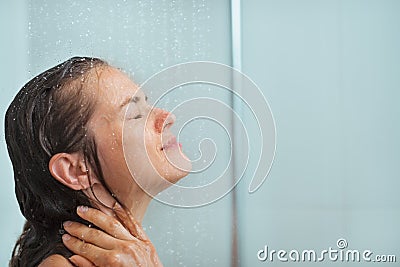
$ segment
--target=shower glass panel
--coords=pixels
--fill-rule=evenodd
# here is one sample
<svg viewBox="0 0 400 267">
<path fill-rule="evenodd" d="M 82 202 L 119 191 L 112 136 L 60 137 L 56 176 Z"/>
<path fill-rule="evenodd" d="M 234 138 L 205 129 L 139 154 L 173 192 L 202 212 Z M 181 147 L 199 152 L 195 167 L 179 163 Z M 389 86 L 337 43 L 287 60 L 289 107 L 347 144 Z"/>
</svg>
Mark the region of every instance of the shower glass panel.
<svg viewBox="0 0 400 267">
<path fill-rule="evenodd" d="M 24 33 L 19 35 L 16 41 L 24 45 L 20 52 L 30 77 L 22 79 L 26 81 L 40 72 L 73 56 L 92 56 L 104 59 L 114 66 L 122 68 L 135 82 L 141 84 L 153 75 L 167 67 L 189 61 L 212 61 L 231 65 L 230 16 L 229 1 L 194 0 L 166 1 L 151 0 L 147 1 L 91 1 L 40 1 L 26 1 L 22 4 L 14 4 L 23 20 L 9 16 L 9 20 L 24 29 Z M 160 257 L 165 266 L 229 266 L 231 262 L 232 214 L 231 196 L 229 195 L 214 203 L 193 209 L 174 207 L 153 200 L 144 219 L 143 226 L 156 247 Z M 228 158 L 226 154 L 230 151 L 230 146 L 223 133 L 216 124 L 206 120 L 195 120 L 182 131 L 180 141 L 189 157 L 208 163 L 202 157 L 203 139 L 211 138 L 219 145 L 219 159 Z M 179 110 L 179 104 L 187 100 L 210 95 L 214 98 L 229 105 L 232 97 L 229 93 L 215 86 L 204 84 L 190 84 L 177 88 L 158 102 L 157 106 L 171 110 L 177 108 L 174 112 L 178 121 L 185 115 L 184 110 Z M 200 186 L 211 182 L 216 176 L 211 172 L 190 175 L 178 183 L 184 186 Z M 6 250 L 1 256 L 3 266 L 8 261 L 12 246 L 20 233 L 23 220 L 19 216 L 16 220 L 20 222 L 7 241 Z M 143 87 L 151 103 L 157 101 L 151 96 L 159 94 L 158 89 Z M 231 114 L 227 111 L 213 110 L 229 122 Z M 225 163 L 217 158 L 214 165 L 221 169 Z M 16 213 L 18 207 L 13 200 L 11 213 Z M 199 104 L 198 109 L 209 109 L 210 107 Z M 12 177 L 10 169 L 8 180 Z"/>
</svg>

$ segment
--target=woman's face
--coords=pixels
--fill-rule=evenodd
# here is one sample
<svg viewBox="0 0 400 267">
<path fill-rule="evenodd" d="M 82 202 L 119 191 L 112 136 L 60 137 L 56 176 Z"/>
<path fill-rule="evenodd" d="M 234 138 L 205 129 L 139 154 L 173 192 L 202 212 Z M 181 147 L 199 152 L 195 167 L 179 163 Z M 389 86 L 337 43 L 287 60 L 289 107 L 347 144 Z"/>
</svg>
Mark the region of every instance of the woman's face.
<svg viewBox="0 0 400 267">
<path fill-rule="evenodd" d="M 181 178 L 187 175 L 191 168 L 191 162 L 182 152 L 180 144 L 176 142 L 175 136 L 171 133 L 170 129 L 175 119 L 174 115 L 166 111 L 151 106 L 146 102 L 147 98 L 134 82 L 129 79 L 127 75 L 112 67 L 107 67 L 100 71 L 98 83 L 92 87 L 97 101 L 94 114 L 89 124 L 97 144 L 98 155 L 103 174 L 107 184 L 113 193 L 122 198 L 142 188 L 153 196 Z"/>
</svg>

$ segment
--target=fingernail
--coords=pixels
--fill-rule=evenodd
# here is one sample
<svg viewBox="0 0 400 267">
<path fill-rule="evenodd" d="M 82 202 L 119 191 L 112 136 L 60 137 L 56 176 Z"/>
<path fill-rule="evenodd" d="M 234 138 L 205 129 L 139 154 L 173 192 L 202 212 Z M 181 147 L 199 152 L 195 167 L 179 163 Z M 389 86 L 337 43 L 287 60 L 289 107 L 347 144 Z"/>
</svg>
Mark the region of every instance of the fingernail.
<svg viewBox="0 0 400 267">
<path fill-rule="evenodd" d="M 62 238 L 64 241 L 68 241 L 71 237 L 69 234 L 64 234 L 62 237 Z"/>
<path fill-rule="evenodd" d="M 71 225 L 73 223 L 70 221 L 65 221 L 63 224 L 64 227 L 67 227 Z"/>
<path fill-rule="evenodd" d="M 76 260 L 71 256 L 72 257 L 68 258 L 74 265 L 78 266 Z"/>
<path fill-rule="evenodd" d="M 70 257 L 67 259 L 72 262 L 72 263 L 76 265 L 76 262 L 74 262 L 74 258 Z"/>
<path fill-rule="evenodd" d="M 78 211 L 83 212 L 87 212 L 88 211 L 88 207 L 86 206 L 78 206 Z"/>
</svg>

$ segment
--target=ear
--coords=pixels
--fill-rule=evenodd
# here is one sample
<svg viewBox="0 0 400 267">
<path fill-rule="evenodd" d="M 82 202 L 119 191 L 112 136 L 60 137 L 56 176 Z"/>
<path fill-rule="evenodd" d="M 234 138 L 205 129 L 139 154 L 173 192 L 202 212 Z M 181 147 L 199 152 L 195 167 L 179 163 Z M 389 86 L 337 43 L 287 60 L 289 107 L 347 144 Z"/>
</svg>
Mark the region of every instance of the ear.
<svg viewBox="0 0 400 267">
<path fill-rule="evenodd" d="M 88 173 L 86 165 L 82 157 L 79 153 L 75 153 L 71 154 L 67 153 L 59 153 L 51 157 L 49 164 L 49 168 L 50 172 L 55 179 L 65 185 L 74 190 L 79 190 L 84 189 L 90 187 Z"/>
</svg>

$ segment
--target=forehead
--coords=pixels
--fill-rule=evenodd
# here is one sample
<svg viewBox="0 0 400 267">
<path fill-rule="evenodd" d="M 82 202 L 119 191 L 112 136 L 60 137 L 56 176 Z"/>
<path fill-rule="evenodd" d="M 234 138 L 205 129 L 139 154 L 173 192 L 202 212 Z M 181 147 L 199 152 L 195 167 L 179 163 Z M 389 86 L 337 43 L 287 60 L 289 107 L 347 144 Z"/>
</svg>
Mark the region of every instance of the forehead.
<svg viewBox="0 0 400 267">
<path fill-rule="evenodd" d="M 110 105 L 117 107 L 126 99 L 135 96 L 143 97 L 143 91 L 139 90 L 139 86 L 130 79 L 126 74 L 119 70 L 111 67 L 108 67 L 103 70 L 99 76 L 98 97 L 98 101 L 105 104 Z"/>
</svg>

